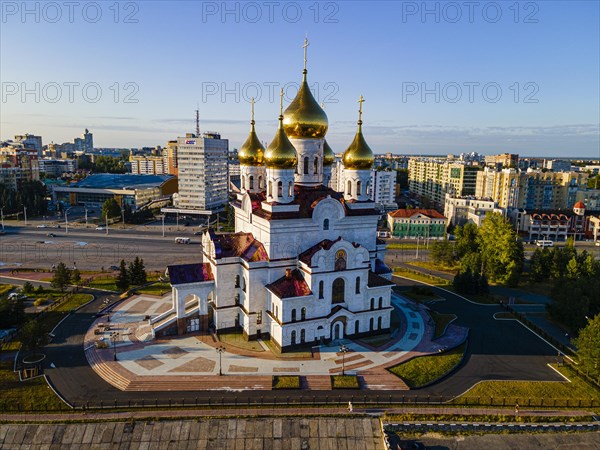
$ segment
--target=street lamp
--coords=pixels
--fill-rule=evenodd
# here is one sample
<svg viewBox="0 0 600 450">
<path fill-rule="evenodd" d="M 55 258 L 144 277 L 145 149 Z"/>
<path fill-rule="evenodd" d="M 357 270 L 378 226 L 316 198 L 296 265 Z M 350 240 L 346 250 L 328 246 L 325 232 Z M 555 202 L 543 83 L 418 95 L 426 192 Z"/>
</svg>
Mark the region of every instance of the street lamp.
<svg viewBox="0 0 600 450">
<path fill-rule="evenodd" d="M 222 370 L 222 354 L 225 350 L 226 349 L 222 346 L 220 346 L 216 348 L 217 353 L 218 351 L 219 357 L 219 376 L 221 376 L 223 375 Z"/>
<path fill-rule="evenodd" d="M 113 360 L 117 362 L 116 340 L 117 341 L 119 333 L 116 331 L 115 331 L 111 333 L 111 337 L 113 341 Z"/>
<path fill-rule="evenodd" d="M 345 375 L 345 355 L 348 351 L 349 350 L 345 345 L 341 345 L 339 349 L 340 353 L 342 353 L 342 375 Z"/>
<path fill-rule="evenodd" d="M 4 219 L 3 208 L 0 208 L 1 220 L 2 231 L 4 231 Z"/>
<path fill-rule="evenodd" d="M 88 222 L 88 212 L 87 207 L 84 206 L 85 214 L 85 222 L 87 228 Z"/>
<path fill-rule="evenodd" d="M 162 237 L 165 237 L 165 214 L 163 214 L 162 217 Z"/>
<path fill-rule="evenodd" d="M 421 237 L 419 234 L 417 237 L 417 242 L 416 255 L 416 259 L 420 258 L 419 257 L 419 241 Z"/>
<path fill-rule="evenodd" d="M 26 227 L 27 225 L 27 208 L 26 206 L 22 207 L 24 208 L 24 221 Z"/>
</svg>

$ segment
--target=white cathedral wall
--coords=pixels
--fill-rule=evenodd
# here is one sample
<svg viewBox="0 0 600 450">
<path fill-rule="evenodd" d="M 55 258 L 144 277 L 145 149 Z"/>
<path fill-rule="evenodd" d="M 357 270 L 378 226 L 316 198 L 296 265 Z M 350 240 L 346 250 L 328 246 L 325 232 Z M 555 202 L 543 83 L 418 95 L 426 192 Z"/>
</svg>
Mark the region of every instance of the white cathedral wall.
<svg viewBox="0 0 600 450">
<path fill-rule="evenodd" d="M 297 139 L 292 138 L 290 141 L 294 146 L 297 152 L 298 157 L 297 172 L 294 177 L 296 184 L 313 185 L 318 185 L 323 183 L 323 147 L 324 139 L 309 139 L 305 138 Z M 308 173 L 304 173 L 304 158 L 308 158 Z M 317 158 L 317 169 L 315 173 L 315 158 Z"/>
</svg>

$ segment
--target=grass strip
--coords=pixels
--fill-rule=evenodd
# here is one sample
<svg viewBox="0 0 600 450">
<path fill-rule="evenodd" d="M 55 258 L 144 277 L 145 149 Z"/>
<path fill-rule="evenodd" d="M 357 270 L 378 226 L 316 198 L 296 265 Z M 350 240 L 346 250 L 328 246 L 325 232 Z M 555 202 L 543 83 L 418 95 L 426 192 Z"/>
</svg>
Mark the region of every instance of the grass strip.
<svg viewBox="0 0 600 450">
<path fill-rule="evenodd" d="M 300 376 L 273 376 L 273 386 L 272 384 L 273 389 L 300 389 Z"/>
</svg>

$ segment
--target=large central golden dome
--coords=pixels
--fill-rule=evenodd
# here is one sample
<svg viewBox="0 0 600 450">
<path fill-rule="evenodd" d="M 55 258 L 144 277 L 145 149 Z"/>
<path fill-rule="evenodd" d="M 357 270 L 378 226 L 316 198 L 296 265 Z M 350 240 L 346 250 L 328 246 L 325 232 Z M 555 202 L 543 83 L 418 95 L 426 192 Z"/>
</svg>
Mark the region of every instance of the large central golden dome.
<svg viewBox="0 0 600 450">
<path fill-rule="evenodd" d="M 316 101 L 311 92 L 306 79 L 306 70 L 304 70 L 302 83 L 296 96 L 284 112 L 284 117 L 283 124 L 286 134 L 291 138 L 324 138 L 328 128 L 328 119 L 326 114 Z"/>
</svg>

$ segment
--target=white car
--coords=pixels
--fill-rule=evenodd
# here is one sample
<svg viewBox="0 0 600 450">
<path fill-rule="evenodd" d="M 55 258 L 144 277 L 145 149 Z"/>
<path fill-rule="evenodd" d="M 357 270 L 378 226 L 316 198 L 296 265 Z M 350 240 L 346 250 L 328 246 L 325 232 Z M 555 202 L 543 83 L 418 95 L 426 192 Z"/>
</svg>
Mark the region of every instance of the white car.
<svg viewBox="0 0 600 450">
<path fill-rule="evenodd" d="M 104 231 L 105 229 L 105 227 L 101 226 L 99 226 L 95 228 L 97 229 L 95 230 Z"/>
<path fill-rule="evenodd" d="M 37 228 L 48 228 L 48 225 L 44 224 L 39 224 L 41 225 L 37 225 Z"/>
<path fill-rule="evenodd" d="M 595 244 L 595 246 L 600 246 L 600 241 L 596 241 Z"/>
</svg>

